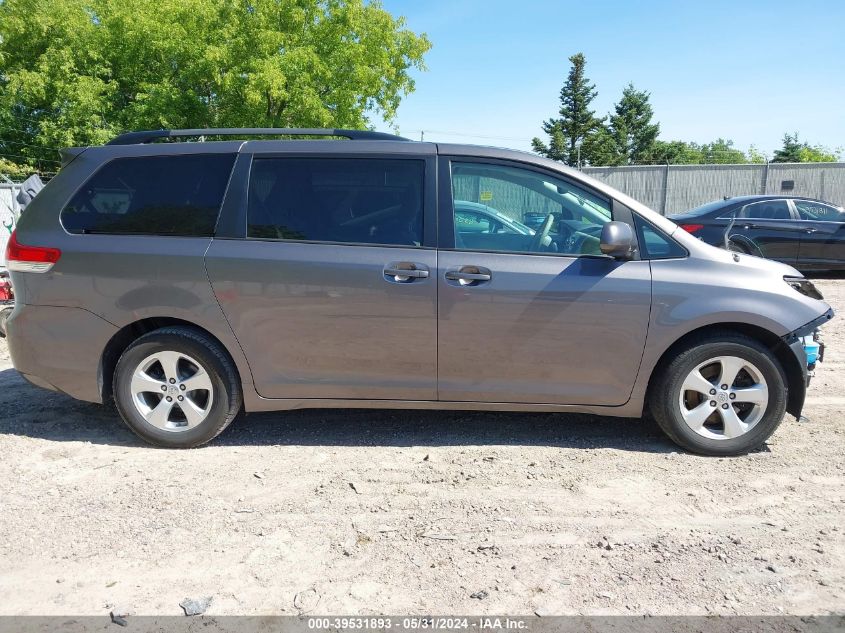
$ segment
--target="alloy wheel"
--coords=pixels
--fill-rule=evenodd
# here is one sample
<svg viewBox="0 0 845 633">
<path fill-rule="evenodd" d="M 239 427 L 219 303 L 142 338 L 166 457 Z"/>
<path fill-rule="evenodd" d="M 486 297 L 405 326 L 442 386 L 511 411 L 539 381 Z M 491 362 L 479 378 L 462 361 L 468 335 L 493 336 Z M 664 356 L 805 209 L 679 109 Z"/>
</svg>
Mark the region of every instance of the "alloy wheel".
<svg viewBox="0 0 845 633">
<path fill-rule="evenodd" d="M 207 418 L 213 403 L 213 387 L 210 376 L 196 360 L 184 353 L 172 351 L 161 351 L 150 355 L 140 362 L 133 372 L 130 387 L 133 403 L 137 410 L 147 422 L 158 429 L 174 432 L 184 432 L 199 425 Z"/>
<path fill-rule="evenodd" d="M 748 432 L 764 417 L 769 401 L 769 389 L 762 372 L 751 362 L 736 356 L 719 356 L 701 363 L 688 374 L 681 387 L 679 398 L 681 416 L 688 427 L 698 434 L 709 439 L 725 440 L 737 438 Z"/>
</svg>

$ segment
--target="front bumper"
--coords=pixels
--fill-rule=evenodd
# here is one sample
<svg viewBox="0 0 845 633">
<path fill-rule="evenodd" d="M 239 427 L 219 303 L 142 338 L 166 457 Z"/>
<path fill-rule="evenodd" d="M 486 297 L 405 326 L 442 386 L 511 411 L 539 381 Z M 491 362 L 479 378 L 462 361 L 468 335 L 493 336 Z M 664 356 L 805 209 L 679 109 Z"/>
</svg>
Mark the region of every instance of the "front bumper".
<svg viewBox="0 0 845 633">
<path fill-rule="evenodd" d="M 812 376 L 810 372 L 814 370 L 817 362 L 823 362 L 825 346 L 820 337 L 819 328 L 832 319 L 834 315 L 833 309 L 831 308 L 826 312 L 815 319 L 785 336 L 784 340 L 793 352 L 801 365 L 804 376 L 804 383 L 808 386 Z M 808 338 L 818 344 L 817 358 L 809 362 L 805 347 L 805 342 Z"/>
</svg>

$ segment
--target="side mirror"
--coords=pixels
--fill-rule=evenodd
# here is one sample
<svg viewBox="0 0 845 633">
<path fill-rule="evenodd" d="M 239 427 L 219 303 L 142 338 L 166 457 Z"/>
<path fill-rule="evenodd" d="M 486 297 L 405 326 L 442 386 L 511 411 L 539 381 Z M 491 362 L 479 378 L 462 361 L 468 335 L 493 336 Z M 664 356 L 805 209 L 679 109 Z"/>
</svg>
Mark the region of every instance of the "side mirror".
<svg viewBox="0 0 845 633">
<path fill-rule="evenodd" d="M 603 254 L 616 258 L 623 259 L 630 257 L 633 251 L 634 235 L 632 227 L 627 223 L 615 221 L 611 221 L 603 225 L 600 241 L 600 249 Z"/>
</svg>

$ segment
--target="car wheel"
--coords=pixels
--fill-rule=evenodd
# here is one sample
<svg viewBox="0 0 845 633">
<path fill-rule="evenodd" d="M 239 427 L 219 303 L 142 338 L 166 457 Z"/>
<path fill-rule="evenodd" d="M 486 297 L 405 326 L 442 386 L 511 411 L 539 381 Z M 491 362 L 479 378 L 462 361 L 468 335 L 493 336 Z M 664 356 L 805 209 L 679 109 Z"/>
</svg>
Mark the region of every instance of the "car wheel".
<svg viewBox="0 0 845 633">
<path fill-rule="evenodd" d="M 242 400 L 239 378 L 232 360 L 219 344 L 201 331 L 187 327 L 166 327 L 149 333 L 139 338 L 124 351 L 117 364 L 113 381 L 113 390 L 116 406 L 123 420 L 136 435 L 152 445 L 173 448 L 190 448 L 209 442 L 223 431 L 240 411 Z"/>
<path fill-rule="evenodd" d="M 787 399 L 786 379 L 779 362 L 769 349 L 752 338 L 740 334 L 725 332 L 696 340 L 681 350 L 660 372 L 650 391 L 650 408 L 661 429 L 677 444 L 691 451 L 705 455 L 724 456 L 743 454 L 760 446 L 772 435 L 784 417 Z"/>
<path fill-rule="evenodd" d="M 728 251 L 743 254 L 750 255 L 751 253 L 750 249 L 746 246 L 733 240 L 728 241 Z"/>
</svg>

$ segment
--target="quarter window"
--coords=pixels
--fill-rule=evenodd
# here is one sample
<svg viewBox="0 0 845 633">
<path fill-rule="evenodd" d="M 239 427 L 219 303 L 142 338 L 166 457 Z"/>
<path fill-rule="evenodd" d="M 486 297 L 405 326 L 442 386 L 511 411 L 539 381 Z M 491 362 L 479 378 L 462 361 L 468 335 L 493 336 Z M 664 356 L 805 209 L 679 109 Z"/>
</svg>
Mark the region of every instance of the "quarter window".
<svg viewBox="0 0 845 633">
<path fill-rule="evenodd" d="M 520 252 L 573 255 L 588 254 L 600 254 L 600 239 L 602 226 L 611 219 L 611 209 L 609 201 L 567 181 L 530 170 L 508 166 L 482 163 L 454 162 L 452 166 L 452 188 L 454 215 L 455 247 L 459 249 L 504 252 Z"/>
<path fill-rule="evenodd" d="M 234 154 L 194 154 L 192 155 L 140 157 L 114 159 L 96 172 L 74 196 L 61 213 L 61 222 L 69 233 L 86 233 L 189 236 L 212 236 L 235 158 Z"/>
<path fill-rule="evenodd" d="M 643 258 L 655 260 L 660 259 L 682 258 L 687 256 L 687 251 L 678 244 L 664 234 L 647 223 L 639 217 L 634 220 L 638 230 L 638 234 L 641 253 Z"/>
<path fill-rule="evenodd" d="M 248 236 L 252 238 L 410 246 L 420 246 L 423 233 L 423 194 L 424 162 L 417 160 L 302 158 L 259 158 L 254 160 L 249 187 L 248 214 Z"/>
</svg>

